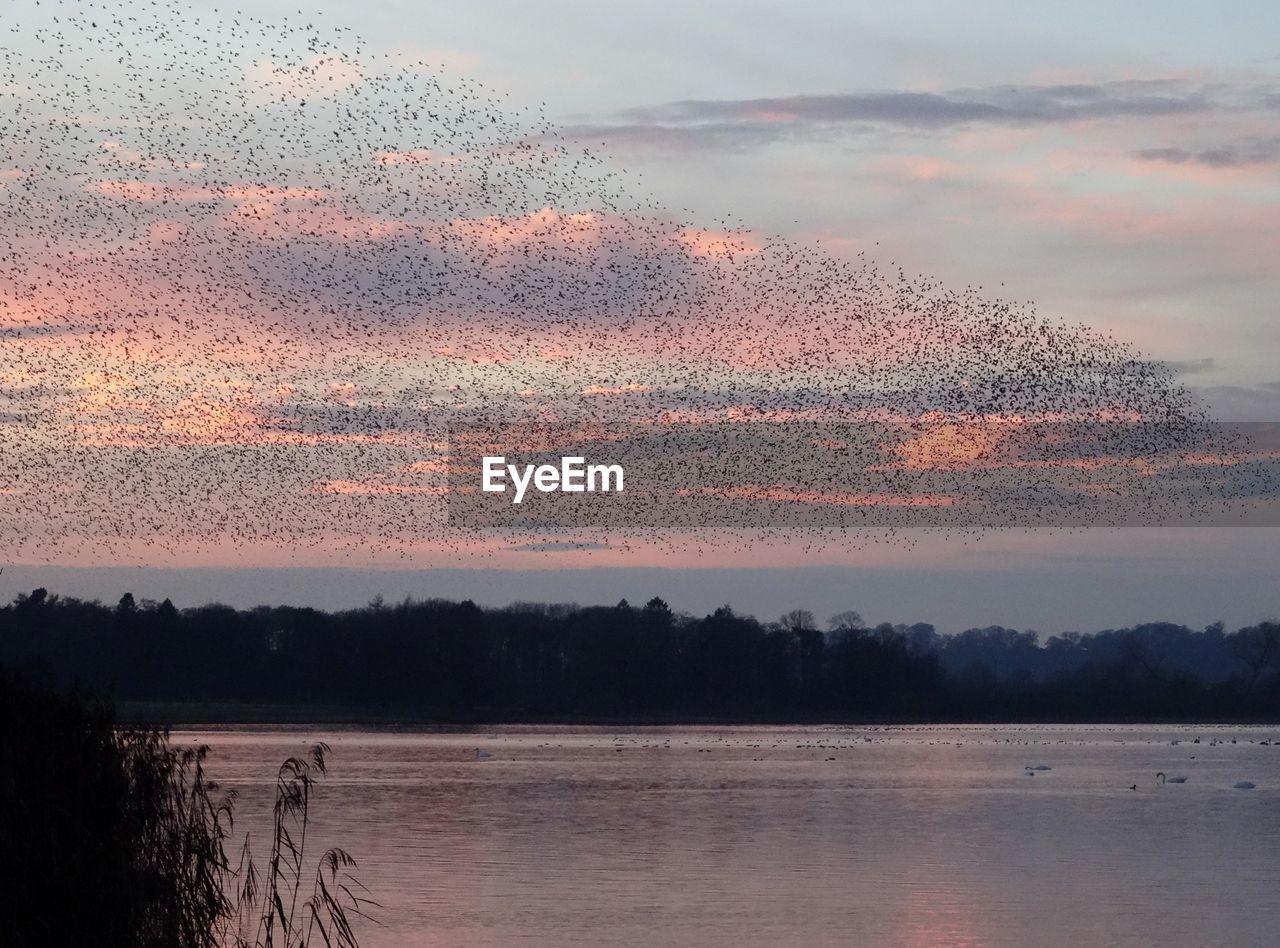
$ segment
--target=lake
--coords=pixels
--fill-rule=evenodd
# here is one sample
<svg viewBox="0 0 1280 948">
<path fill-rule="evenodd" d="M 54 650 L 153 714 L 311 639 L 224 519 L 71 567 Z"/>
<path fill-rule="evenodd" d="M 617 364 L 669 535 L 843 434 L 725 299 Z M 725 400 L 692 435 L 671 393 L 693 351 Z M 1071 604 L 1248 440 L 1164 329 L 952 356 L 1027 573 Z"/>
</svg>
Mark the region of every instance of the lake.
<svg viewBox="0 0 1280 948">
<path fill-rule="evenodd" d="M 1280 727 L 1098 726 L 697 727 L 662 728 L 508 727 L 429 733 L 308 728 L 244 728 L 174 733 L 175 743 L 208 743 L 213 777 L 240 791 L 237 827 L 264 845 L 275 771 L 282 759 L 321 739 L 331 745 L 330 771 L 313 802 L 314 839 L 349 849 L 359 862 L 359 877 L 380 904 L 378 925 L 358 928 L 364 948 L 506 946 L 973 945 L 1275 945 L 1280 923 Z M 1158 782 L 1158 771 L 1186 783 Z"/>
</svg>

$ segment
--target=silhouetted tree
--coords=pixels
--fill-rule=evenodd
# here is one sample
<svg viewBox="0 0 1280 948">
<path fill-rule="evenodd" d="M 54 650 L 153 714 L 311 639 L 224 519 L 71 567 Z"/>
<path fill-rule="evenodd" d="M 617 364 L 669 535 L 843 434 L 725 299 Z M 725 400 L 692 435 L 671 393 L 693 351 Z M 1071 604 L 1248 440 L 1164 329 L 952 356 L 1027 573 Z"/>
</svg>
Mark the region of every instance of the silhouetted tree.
<svg viewBox="0 0 1280 948">
<path fill-rule="evenodd" d="M 1042 645 L 1036 632 L 993 626 L 942 636 L 929 624 L 880 624 L 870 630 L 853 610 L 835 615 L 822 634 L 810 611 L 795 608 L 768 625 L 723 606 L 703 618 L 676 613 L 657 596 L 636 609 L 623 600 L 613 607 L 520 603 L 498 610 L 442 600 L 373 601 L 365 608 L 332 613 L 288 606 L 237 610 L 215 604 L 178 611 L 170 601 L 136 604 L 127 593 L 115 607 L 51 595 L 42 587 L 0 608 L 0 662 L 63 688 L 79 681 L 128 701 L 254 702 L 375 709 L 443 720 L 597 717 L 864 718 L 1103 720 L 1221 717 L 1280 718 L 1280 626 L 1269 621 L 1228 634 L 1219 623 L 1198 631 L 1168 623 L 1051 636 Z"/>
<path fill-rule="evenodd" d="M 1245 665 L 1248 671 L 1248 690 L 1253 691 L 1264 672 L 1280 664 L 1280 623 L 1264 622 L 1257 625 L 1239 630 L 1230 640 L 1230 649 Z"/>
</svg>

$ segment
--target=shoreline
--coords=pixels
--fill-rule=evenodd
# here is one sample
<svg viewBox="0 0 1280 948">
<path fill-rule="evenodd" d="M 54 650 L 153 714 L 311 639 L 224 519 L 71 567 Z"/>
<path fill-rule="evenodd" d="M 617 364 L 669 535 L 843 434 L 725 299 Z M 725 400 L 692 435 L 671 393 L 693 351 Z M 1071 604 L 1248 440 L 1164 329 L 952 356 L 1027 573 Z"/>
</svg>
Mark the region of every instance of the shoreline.
<svg viewBox="0 0 1280 948">
<path fill-rule="evenodd" d="M 278 705 L 251 703 L 125 701 L 114 704 L 120 725 L 186 730 L 212 726 L 304 727 L 309 726 L 430 731 L 501 727 L 617 727 L 644 728 L 709 727 L 853 727 L 1060 725 L 1280 727 L 1280 719 L 1236 717 L 1210 718 L 991 718 L 959 717 L 942 719 L 881 716 L 844 717 L 816 716 L 784 717 L 763 715 L 705 716 L 674 713 L 633 715 L 514 715 L 509 713 L 479 714 L 465 718 L 436 715 L 421 711 L 317 705 Z"/>
</svg>

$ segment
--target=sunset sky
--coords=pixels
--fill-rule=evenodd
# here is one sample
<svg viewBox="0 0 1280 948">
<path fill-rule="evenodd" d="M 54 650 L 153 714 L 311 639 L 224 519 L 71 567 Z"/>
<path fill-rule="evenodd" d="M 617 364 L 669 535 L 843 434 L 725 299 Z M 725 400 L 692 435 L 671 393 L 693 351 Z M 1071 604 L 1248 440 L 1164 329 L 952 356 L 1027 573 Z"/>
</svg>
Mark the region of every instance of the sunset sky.
<svg viewBox="0 0 1280 948">
<path fill-rule="evenodd" d="M 1239 4 L 1220 16 L 1205 6 L 1077 4 L 1030 18 L 1020 5 L 988 3 L 965 9 L 813 4 L 784 13 L 775 4 L 451 4 L 312 2 L 299 17 L 297 4 L 262 0 L 254 16 L 349 29 L 365 41 L 361 54 L 442 64 L 445 74 L 480 81 L 511 110 L 540 107 L 563 134 L 606 154 L 653 203 L 690 222 L 673 237 L 694 269 L 734 253 L 755 253 L 774 235 L 854 263 L 863 252 L 889 273 L 898 269 L 1034 305 L 1041 316 L 1089 326 L 1168 364 L 1218 420 L 1280 422 L 1280 319 L 1280 45 L 1280 11 L 1272 4 Z M 598 601 L 664 595 L 678 608 L 705 610 L 726 601 L 766 617 L 799 605 L 829 612 L 854 607 L 875 621 L 933 621 L 946 631 L 992 622 L 1052 631 L 1113 626 L 1151 619 L 1242 624 L 1280 611 L 1280 532 L 1273 528 L 1023 531 L 814 549 L 802 540 L 692 554 L 653 544 L 529 549 L 495 543 L 382 555 L 263 541 L 239 545 L 208 541 L 164 554 L 130 538 L 112 558 L 85 547 L 25 556 L 4 565 L 0 596 L 42 584 L 57 592 L 113 598 L 126 589 L 188 605 L 209 599 L 351 605 L 377 594 Z M 258 393 L 234 394 L 245 377 L 227 378 L 220 394 L 176 395 L 163 432 L 207 448 L 269 410 L 265 385 L 281 405 L 293 397 L 289 374 L 275 364 L 254 369 Z M 237 185 L 214 194 L 118 180 L 94 194 L 131 205 L 230 201 L 243 226 L 267 235 L 281 202 L 306 203 L 315 182 Z M 79 444 L 136 444 L 151 411 L 119 376 L 100 370 L 74 380 Z M 352 471 L 379 450 L 402 471 L 427 462 L 394 440 L 395 424 L 384 435 L 336 438 L 321 499 L 370 490 Z M 252 364 L 234 345 L 246 333 L 228 299 L 224 312 L 184 338 L 228 364 Z M 453 220 L 449 238 L 516 253 L 526 234 Z M 436 357 L 468 340 L 471 364 L 488 358 L 502 332 L 484 327 L 441 340 Z M 112 263 L 76 291 L 127 306 L 129 293 Z M 354 347 L 338 352 L 288 350 L 308 374 L 369 357 Z M 193 224 L 176 211 L 145 232 L 147 251 L 183 240 Z M 56 6 L 20 0 L 0 16 L 30 27 L 58 14 Z M 594 395 L 626 395 L 645 387 L 588 365 Z M 146 384 L 175 387 L 172 352 L 156 341 Z M 436 160 L 408 148 L 377 159 L 391 174 Z M 0 428 L 0 446 L 11 460 L 39 455 L 11 426 Z M 608 243 L 614 224 L 549 214 L 551 228 L 600 231 Z M 739 382 L 770 370 L 738 353 Z M 399 382 L 408 342 L 378 375 Z M 40 52 L 20 35 L 0 46 L 27 56 Z M 98 143 L 99 160 L 122 161 L 122 145 Z M 194 0 L 191 14 L 213 19 L 215 4 Z M 35 297 L 47 312 L 60 289 L 52 285 Z M 21 177 L 0 165 L 0 186 L 19 187 Z M 6 385 L 27 385 L 11 357 Z M 278 82 L 269 69 L 249 81 Z M 138 350 L 111 357 L 137 363 Z"/>
<path fill-rule="evenodd" d="M 1277 371 L 1280 232 L 1280 13 L 1272 3 L 1241 3 L 1220 14 L 1202 3 L 1075 4 L 1027 13 L 1018 3 L 986 3 L 949 9 L 930 4 L 857 5 L 815 2 L 798 11 L 767 3 L 537 4 L 376 4 L 355 14 L 345 0 L 307 5 L 323 23 L 351 25 L 374 46 L 434 60 L 529 104 L 546 103 L 548 116 L 591 144 L 599 141 L 671 208 L 690 208 L 704 220 L 729 219 L 761 231 L 821 241 L 834 253 L 864 250 L 956 284 L 1004 285 L 1009 296 L 1036 300 L 1042 312 L 1114 330 L 1156 357 L 1177 362 L 1223 417 L 1273 421 L 1280 406 Z M 257 15 L 294 15 L 297 4 L 264 0 Z M 1004 110 L 965 107 L 974 103 L 1000 104 Z"/>
</svg>

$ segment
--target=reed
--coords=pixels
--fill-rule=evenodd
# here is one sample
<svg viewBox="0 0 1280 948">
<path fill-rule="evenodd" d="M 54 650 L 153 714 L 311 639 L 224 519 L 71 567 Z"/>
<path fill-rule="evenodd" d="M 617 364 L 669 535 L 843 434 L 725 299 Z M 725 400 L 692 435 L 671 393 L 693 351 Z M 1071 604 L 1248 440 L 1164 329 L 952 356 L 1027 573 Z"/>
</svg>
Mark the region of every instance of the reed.
<svg viewBox="0 0 1280 948">
<path fill-rule="evenodd" d="M 317 742 L 306 757 L 290 757 L 278 770 L 273 813 L 273 832 L 264 876 L 255 868 L 247 836 L 236 870 L 227 869 L 224 879 L 234 885 L 234 910 L 225 917 L 235 923 L 229 932 L 224 928 L 224 943 L 239 948 L 306 948 L 318 937 L 320 943 L 338 948 L 358 948 L 352 918 L 372 920 L 366 909 L 376 906 L 353 874 L 356 862 L 343 848 L 328 848 L 320 857 L 312 877 L 310 894 L 304 896 L 304 881 L 307 876 L 307 843 L 310 805 L 315 784 L 326 772 L 329 746 Z"/>
<path fill-rule="evenodd" d="M 354 875 L 355 861 L 344 849 L 329 849 L 313 860 L 307 845 L 315 785 L 326 773 L 329 747 L 317 743 L 306 756 L 289 758 L 278 769 L 273 807 L 272 833 L 264 867 L 258 868 L 247 834 L 233 863 L 228 853 L 234 832 L 237 796 L 210 779 L 206 769 L 208 747 L 175 748 L 164 731 L 116 727 L 110 707 L 81 697 L 56 694 L 0 669 L 0 850 L 10 866 L 21 867 L 7 887 L 13 910 L 0 914 L 0 943 L 13 948 L 59 944 L 124 945 L 141 948 L 358 948 L 354 924 L 376 906 Z"/>
</svg>

